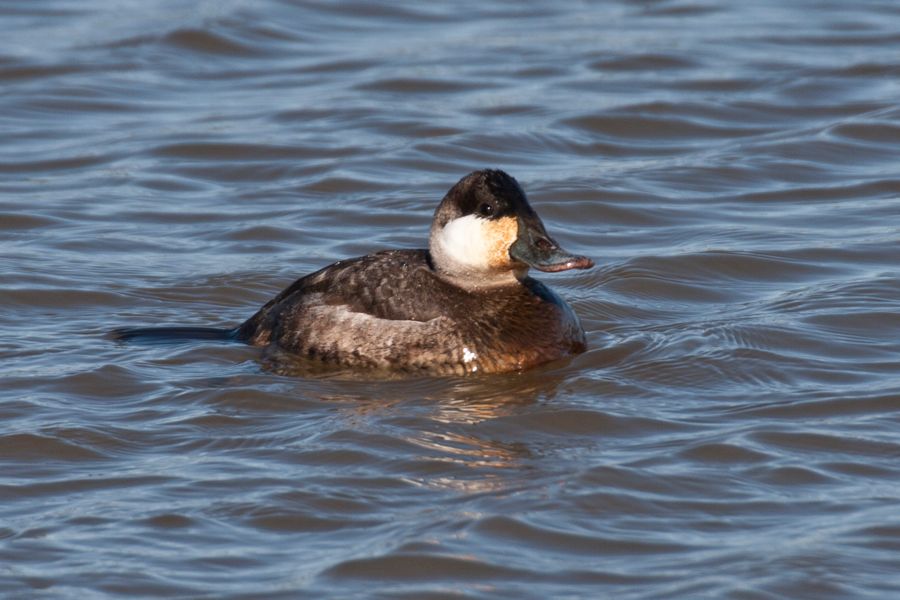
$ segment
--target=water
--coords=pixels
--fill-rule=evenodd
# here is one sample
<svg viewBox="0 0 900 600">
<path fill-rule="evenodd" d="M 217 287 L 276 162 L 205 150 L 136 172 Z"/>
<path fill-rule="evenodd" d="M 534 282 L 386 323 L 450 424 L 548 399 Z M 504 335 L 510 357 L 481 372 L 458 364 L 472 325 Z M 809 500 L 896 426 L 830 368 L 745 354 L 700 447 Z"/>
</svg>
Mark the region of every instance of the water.
<svg viewBox="0 0 900 600">
<path fill-rule="evenodd" d="M 752 598 L 893 598 L 900 594 L 900 102 L 900 9 L 896 2 L 460 2 L 456 3 L 47 1 L 0 6 L 0 517 L 0 590 L 9 597 Z M 542 276 L 581 315 L 591 350 L 569 361 L 520 375 L 386 381 L 273 373 L 255 348 L 204 342 L 163 345 L 116 345 L 106 335 L 114 327 L 148 325 L 233 326 L 297 277 L 336 260 L 386 248 L 422 247 L 437 200 L 463 174 L 481 167 L 504 168 L 520 180 L 551 232 L 569 250 L 595 258 L 595 270 Z"/>
</svg>

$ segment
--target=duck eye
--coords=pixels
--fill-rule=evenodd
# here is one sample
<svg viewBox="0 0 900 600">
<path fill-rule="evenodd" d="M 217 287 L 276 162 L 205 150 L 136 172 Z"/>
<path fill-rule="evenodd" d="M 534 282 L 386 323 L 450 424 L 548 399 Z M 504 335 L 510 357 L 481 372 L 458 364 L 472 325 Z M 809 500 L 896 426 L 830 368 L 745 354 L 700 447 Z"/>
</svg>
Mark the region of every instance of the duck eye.
<svg viewBox="0 0 900 600">
<path fill-rule="evenodd" d="M 479 214 L 486 217 L 493 215 L 494 211 L 493 206 L 487 203 L 482 203 L 478 208 Z"/>
</svg>

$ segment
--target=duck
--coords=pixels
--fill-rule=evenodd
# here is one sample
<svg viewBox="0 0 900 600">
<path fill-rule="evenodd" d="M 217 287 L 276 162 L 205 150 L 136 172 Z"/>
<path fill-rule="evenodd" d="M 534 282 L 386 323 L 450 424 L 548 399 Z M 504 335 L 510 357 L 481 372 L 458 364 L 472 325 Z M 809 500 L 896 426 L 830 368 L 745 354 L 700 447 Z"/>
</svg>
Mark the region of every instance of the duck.
<svg viewBox="0 0 900 600">
<path fill-rule="evenodd" d="M 143 337 L 224 337 L 325 365 L 354 370 L 377 370 L 438 375 L 519 372 L 586 351 L 585 333 L 577 316 L 567 302 L 541 282 L 529 276 L 530 268 L 549 273 L 593 267 L 592 259 L 566 252 L 548 233 L 516 179 L 498 168 L 472 171 L 452 186 L 437 206 L 432 219 L 427 249 L 385 250 L 357 258 L 341 260 L 296 280 L 239 326 L 228 331 L 202 328 L 152 328 L 117 330 L 119 340 Z"/>
</svg>

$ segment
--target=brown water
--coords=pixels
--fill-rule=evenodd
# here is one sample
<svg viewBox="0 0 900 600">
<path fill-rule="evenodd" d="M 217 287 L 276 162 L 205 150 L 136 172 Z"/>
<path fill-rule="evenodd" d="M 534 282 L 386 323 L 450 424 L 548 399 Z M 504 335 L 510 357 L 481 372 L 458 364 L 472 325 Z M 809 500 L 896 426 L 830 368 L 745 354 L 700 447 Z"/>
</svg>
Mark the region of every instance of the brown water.
<svg viewBox="0 0 900 600">
<path fill-rule="evenodd" d="M 894 0 L 765 2 L 662 1 L 652 2 L 225 2 L 49 1 L 4 3 L 0 9 L 0 554 L 0 592 L 10 597 L 751 598 L 897 598 L 900 589 L 900 7 Z M 118 346 L 105 337 L 113 327 L 147 325 L 233 326 L 297 277 L 336 260 L 390 247 L 421 247 L 437 200 L 461 175 L 480 167 L 503 167 L 520 180 L 551 231 L 569 250 L 594 257 L 597 269 L 541 277 L 572 303 L 588 333 L 590 351 L 568 362 L 513 376 L 383 381 L 277 375 L 254 348 L 205 342 Z"/>
</svg>

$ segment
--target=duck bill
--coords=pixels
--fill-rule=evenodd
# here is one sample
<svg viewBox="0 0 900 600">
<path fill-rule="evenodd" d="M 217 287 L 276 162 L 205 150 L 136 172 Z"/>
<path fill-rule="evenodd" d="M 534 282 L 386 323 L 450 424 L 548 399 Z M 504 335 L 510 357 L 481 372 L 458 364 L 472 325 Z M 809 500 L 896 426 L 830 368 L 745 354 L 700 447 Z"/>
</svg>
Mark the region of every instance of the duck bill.
<svg viewBox="0 0 900 600">
<path fill-rule="evenodd" d="M 574 269 L 584 269 L 591 268 L 594 263 L 590 258 L 571 254 L 560 247 L 546 232 L 541 222 L 527 222 L 519 217 L 517 240 L 510 246 L 509 254 L 512 259 L 536 269 L 547 272 L 556 272 Z"/>
</svg>

